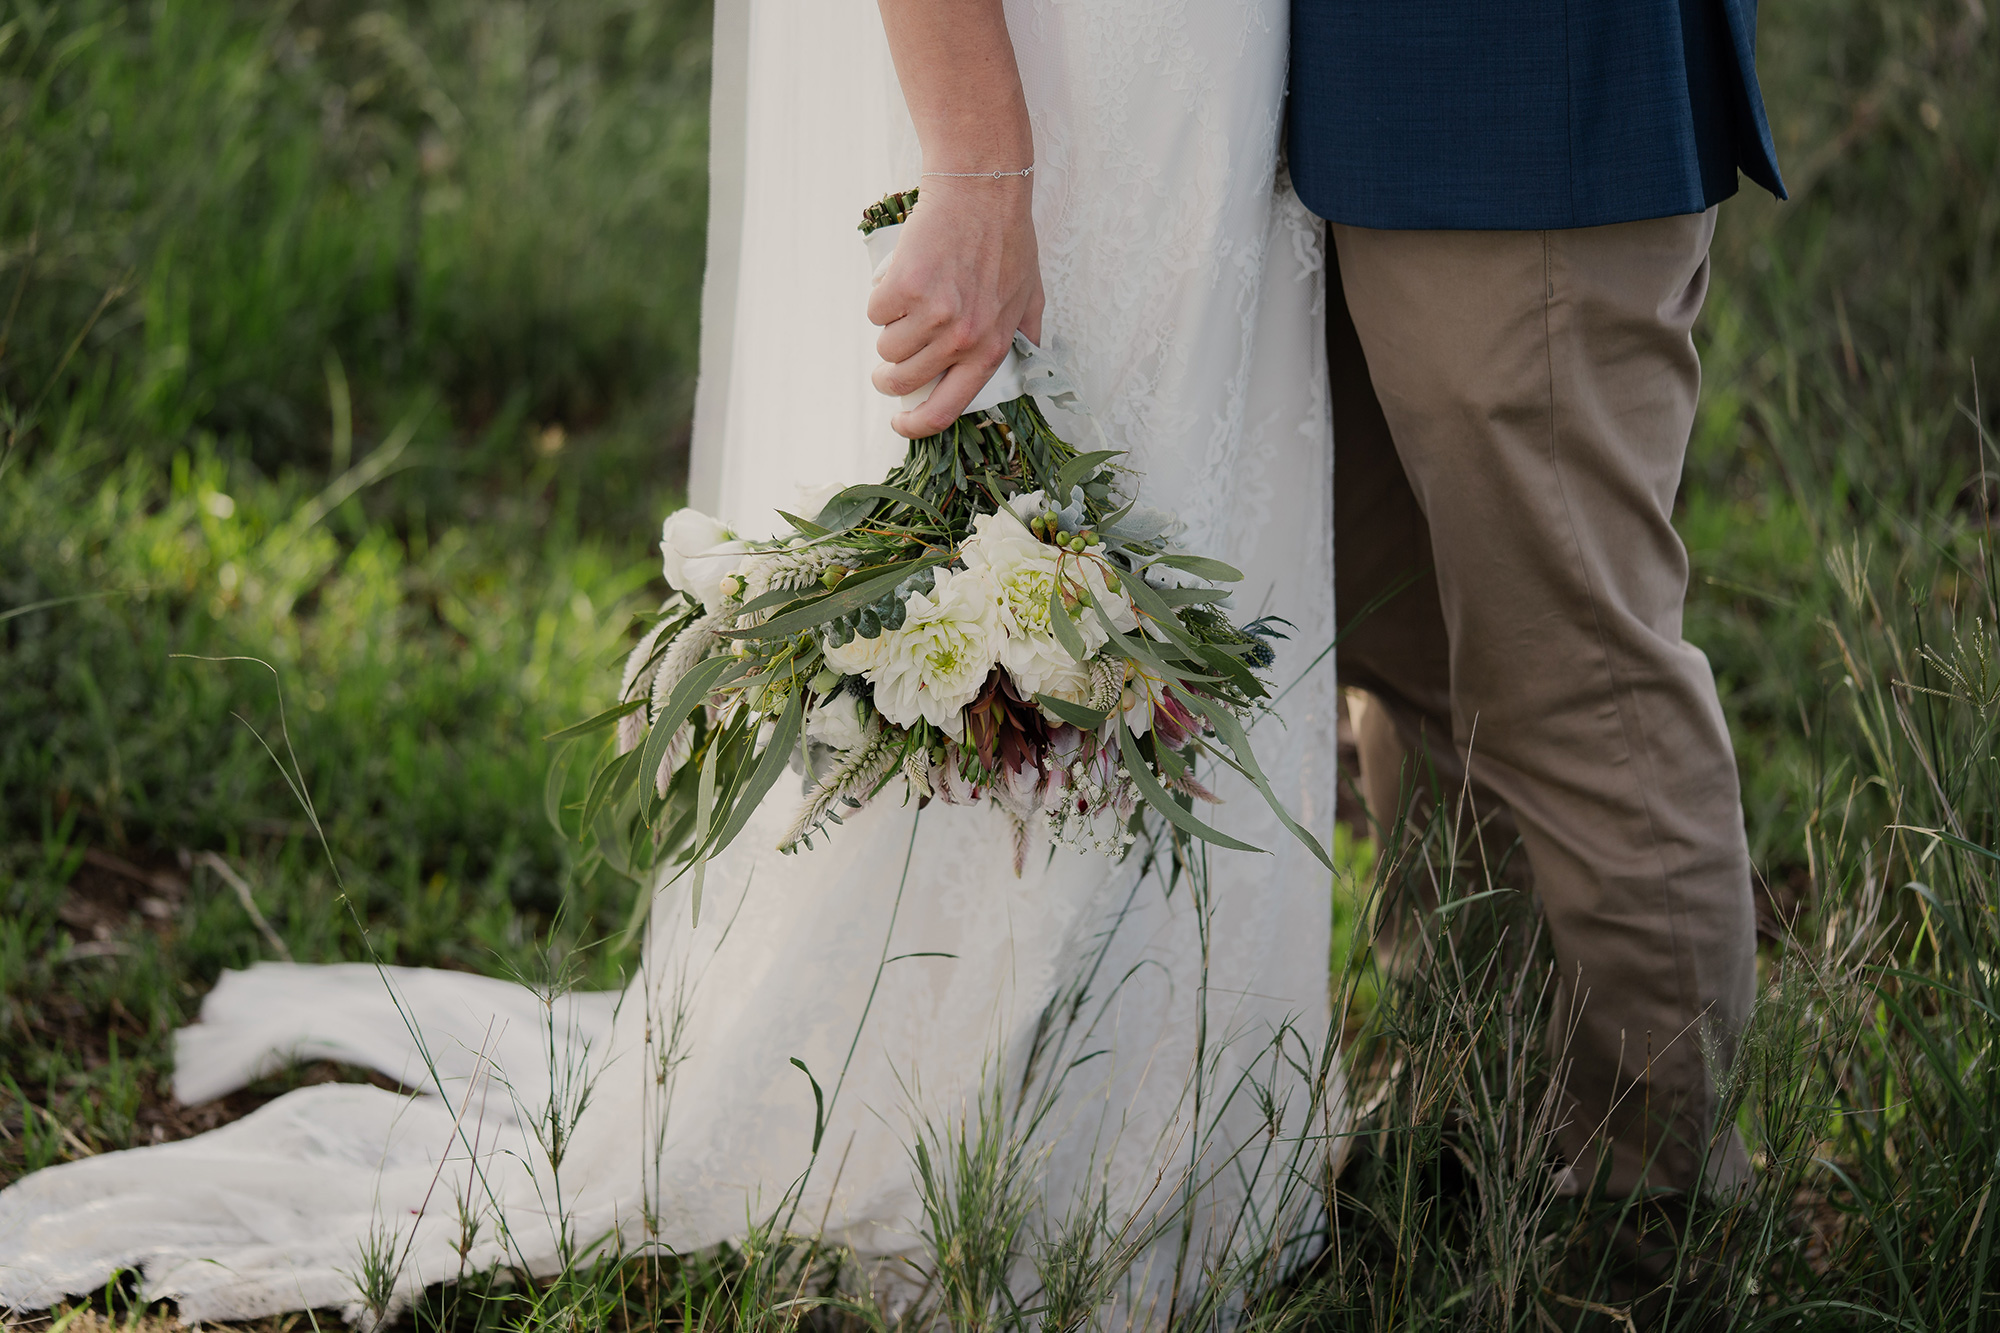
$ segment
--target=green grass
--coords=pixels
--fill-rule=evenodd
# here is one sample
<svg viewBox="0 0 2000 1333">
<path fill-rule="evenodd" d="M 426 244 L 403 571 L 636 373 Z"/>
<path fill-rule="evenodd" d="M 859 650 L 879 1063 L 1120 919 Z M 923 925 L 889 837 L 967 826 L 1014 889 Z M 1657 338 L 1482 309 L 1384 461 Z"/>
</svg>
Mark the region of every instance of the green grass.
<svg viewBox="0 0 2000 1333">
<path fill-rule="evenodd" d="M 705 203 L 705 20 L 692 5 L 65 3 L 0 5 L 0 742 L 0 1077 L 69 1128 L 67 1141 L 7 1092 L 0 1172 L 202 1127 L 161 1104 L 167 1041 L 220 971 L 271 953 L 231 890 L 180 852 L 218 850 L 240 868 L 293 957 L 355 958 L 367 942 L 383 959 L 508 972 L 624 924 L 629 888 L 572 881 L 566 847 L 543 815 L 544 734 L 596 708 L 630 611 L 657 569 L 647 538 L 675 493 L 689 397 Z M 287 733 L 346 894 L 265 744 L 285 757 Z M 592 981 L 609 985 L 620 960 L 591 953 Z"/>
<path fill-rule="evenodd" d="M 179 1108 L 163 1096 L 169 1037 L 219 972 L 273 952 L 232 889 L 181 851 L 223 853 L 295 958 L 381 958 L 506 973 L 561 959 L 603 985 L 629 960 L 596 943 L 625 923 L 630 887 L 578 875 L 544 813 L 545 733 L 601 706 L 629 612 L 652 592 L 651 529 L 674 500 L 691 391 L 705 183 L 706 10 L 684 0 L 432 3 L 0 0 L 0 1038 L 0 1181 L 54 1160 L 199 1131 L 285 1087 L 281 1079 L 219 1107 Z M 1644 1307 L 1645 1327 L 1685 1327 L 1724 1304 L 1749 1328 L 1989 1328 L 2000 1274 L 2000 991 L 2000 749 L 2000 622 L 1990 526 L 1999 509 L 2000 20 L 1974 0 L 1805 0 L 1764 7 L 1761 67 L 1792 203 L 1746 193 L 1723 208 L 1701 338 L 1706 385 L 1678 515 L 1696 570 L 1686 633 L 1711 654 L 1737 745 L 1767 922 L 1766 998 L 1734 1089 L 1760 1174 L 1749 1196 L 1642 1219 L 1693 1257 L 1718 1254 L 1696 1306 Z M 1351 1003 L 1355 1094 L 1370 1107 L 1321 1261 L 1304 1277 L 1246 1296 L 1244 1321 L 1276 1329 L 1620 1327 L 1602 1215 L 1548 1197 L 1536 1173 L 1545 1049 L 1531 921 L 1515 920 L 1497 965 L 1469 930 L 1420 973 L 1342 943 L 1333 962 Z M 614 1267 L 470 1302 L 439 1293 L 420 1320 L 459 1327 L 692 1325 L 881 1327 L 872 1307 L 777 1305 L 835 1283 L 838 1256 L 776 1235 L 686 1264 Z M 1337 923 L 1348 933 L 1407 862 L 1346 839 Z M 297 769 L 338 863 L 338 882 L 266 742 Z M 973 1182 L 939 1178 L 936 1197 L 979 1198 Z M 984 1316 L 958 1282 L 959 1325 Z"/>
<path fill-rule="evenodd" d="M 1973 484 L 1984 466 L 1970 416 L 1983 379 L 1986 428 L 2000 420 L 1991 377 L 2000 367 L 2000 119 L 1991 90 L 2000 71 L 2000 35 L 1981 7 L 1940 3 L 1848 4 L 1823 1 L 1765 13 L 1760 64 L 1793 202 L 1777 205 L 1751 187 L 1722 209 L 1711 298 L 1700 328 L 1706 383 L 1679 518 L 1696 567 L 1686 634 L 1711 654 L 1739 749 L 1755 861 L 1776 881 L 1806 867 L 1805 799 L 1816 763 L 1853 751 L 1827 620 L 1838 606 L 1840 581 L 1828 557 L 1858 541 L 1879 576 L 1940 604 L 1962 601 L 1983 504 Z"/>
</svg>

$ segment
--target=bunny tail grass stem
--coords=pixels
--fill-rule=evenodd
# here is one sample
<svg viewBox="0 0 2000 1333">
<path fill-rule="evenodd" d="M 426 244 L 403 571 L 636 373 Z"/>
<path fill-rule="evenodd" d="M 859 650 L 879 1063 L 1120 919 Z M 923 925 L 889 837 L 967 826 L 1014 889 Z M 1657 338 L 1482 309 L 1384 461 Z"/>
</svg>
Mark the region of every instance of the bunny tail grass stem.
<svg viewBox="0 0 2000 1333">
<path fill-rule="evenodd" d="M 777 844 L 778 851 L 795 851 L 833 813 L 836 802 L 846 801 L 856 806 L 863 804 L 897 765 L 895 745 L 889 733 L 877 723 L 859 745 L 842 756 L 825 778 L 814 786 L 791 825 Z"/>
</svg>

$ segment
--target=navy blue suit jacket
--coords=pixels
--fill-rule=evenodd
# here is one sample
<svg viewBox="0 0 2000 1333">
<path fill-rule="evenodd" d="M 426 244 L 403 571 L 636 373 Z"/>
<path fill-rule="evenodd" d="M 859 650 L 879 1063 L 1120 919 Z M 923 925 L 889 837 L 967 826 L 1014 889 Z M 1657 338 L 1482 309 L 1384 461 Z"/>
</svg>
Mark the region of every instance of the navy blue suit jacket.
<svg viewBox="0 0 2000 1333">
<path fill-rule="evenodd" d="M 1735 192 L 1738 169 L 1779 197 L 1785 197 L 1754 68 L 1756 0 L 1292 0 L 1288 159 L 1302 201 L 1323 217 L 1356 226 L 1389 229 L 1538 229 L 1588 226 L 1702 211 Z"/>
</svg>

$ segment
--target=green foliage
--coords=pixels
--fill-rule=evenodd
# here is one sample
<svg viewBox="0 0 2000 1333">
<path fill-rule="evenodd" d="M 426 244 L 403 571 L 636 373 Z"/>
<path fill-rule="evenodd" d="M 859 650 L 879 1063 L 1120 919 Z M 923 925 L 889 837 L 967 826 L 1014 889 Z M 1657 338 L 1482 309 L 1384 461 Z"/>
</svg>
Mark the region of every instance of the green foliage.
<svg viewBox="0 0 2000 1333">
<path fill-rule="evenodd" d="M 307 769 L 307 787 L 332 843 L 365 874 L 397 867 L 417 884 L 435 872 L 497 879 L 527 905 L 550 908 L 561 867 L 551 839 L 519 817 L 538 802 L 541 776 L 522 757 L 556 721 L 597 693 L 602 659 L 615 650 L 620 623 L 612 613 L 647 572 L 556 527 L 533 545 L 496 553 L 474 531 L 451 526 L 414 550 L 379 527 L 362 526 L 352 541 L 289 521 L 307 498 L 298 486 L 267 482 L 202 450 L 164 471 L 137 459 L 100 471 L 83 455 L 35 464 L 8 477 L 0 540 L 16 565 L 4 588 L 10 604 L 81 596 L 82 600 L 17 617 L 6 625 L 9 687 L 0 701 L 0 777 L 10 810 L 27 820 L 50 801 L 112 845 L 222 846 L 253 831 L 286 831 L 305 817 L 263 747 L 285 751 L 281 726 Z M 202 661 L 243 654 L 270 662 L 288 691 L 283 712 L 272 675 L 254 662 Z M 54 511 L 71 516 L 59 529 L 41 519 Z"/>
<path fill-rule="evenodd" d="M 2000 27 L 1980 4 L 1917 0 L 1878 5 L 1819 0 L 1764 10 L 1759 60 L 1792 201 L 1778 205 L 1751 187 L 1721 210 L 1710 299 L 1698 333 L 1706 376 L 1680 516 L 1695 572 L 1685 632 L 1714 662 L 1741 761 L 1755 861 L 1779 884 L 1806 871 L 1800 791 L 1810 790 L 1816 763 L 1850 752 L 1857 742 L 1837 698 L 1845 670 L 1824 629 L 1844 581 L 1827 557 L 1856 546 L 1878 576 L 1894 580 L 1897 598 L 1957 603 L 1983 517 L 2000 507 L 2000 493 L 1980 493 L 1982 461 L 1971 415 L 1983 381 L 1985 428 L 2000 422 L 1990 377 L 2000 361 L 2000 157 Z"/>
<path fill-rule="evenodd" d="M 706 17 L 694 4 L 239 4 L 228 0 L 0 2 L 0 913 L 0 1090 L 0 1179 L 39 1162 L 199 1129 L 163 1100 L 168 1037 L 218 972 L 270 953 L 233 889 L 182 851 L 224 853 L 292 955 L 304 961 L 367 956 L 509 973 L 610 933 L 629 914 L 629 890 L 579 879 L 541 810 L 546 733 L 598 706 L 635 593 L 652 574 L 647 534 L 667 507 L 691 382 L 705 189 Z M 599 950 L 584 972 L 610 985 L 621 963 Z M 300 794 L 318 811 L 338 874 L 311 827 Z M 300 793 L 280 774 L 296 754 Z"/>
<path fill-rule="evenodd" d="M 275 8 L 218 0 L 71 0 L 45 6 L 13 0 L 0 8 L 0 236 L 16 299 L 0 391 L 24 409 L 45 395 L 52 419 L 82 411 L 164 462 L 192 426 L 207 428 L 265 468 L 325 462 L 322 363 L 334 353 L 370 399 L 427 384 L 442 390 L 457 421 L 478 424 L 504 413 L 574 426 L 596 423 L 650 396 L 678 403 L 691 377 L 705 197 L 705 7 L 683 0 L 546 5 L 308 0 Z M 64 360 L 71 338 L 88 326 L 80 355 Z"/>
<path fill-rule="evenodd" d="M 922 1205 L 923 1240 L 936 1259 L 936 1281 L 944 1314 L 951 1327 L 968 1333 L 1013 1326 L 1018 1321 L 1008 1284 L 1034 1204 L 1035 1147 L 1017 1136 L 1006 1113 L 1004 1093 L 994 1085 L 982 1091 L 976 1108 L 966 1108 L 955 1122 L 917 1127 L 911 1151 Z"/>
</svg>

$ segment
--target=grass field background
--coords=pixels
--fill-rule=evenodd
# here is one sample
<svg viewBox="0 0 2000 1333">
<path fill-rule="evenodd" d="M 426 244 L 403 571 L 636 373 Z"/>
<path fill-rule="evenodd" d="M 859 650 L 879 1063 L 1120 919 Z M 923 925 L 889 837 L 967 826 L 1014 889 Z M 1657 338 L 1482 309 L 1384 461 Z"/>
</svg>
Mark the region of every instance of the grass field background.
<svg viewBox="0 0 2000 1333">
<path fill-rule="evenodd" d="M 630 886 L 576 878 L 544 811 L 545 733 L 605 704 L 629 614 L 660 591 L 651 543 L 684 471 L 705 218 L 707 7 L 692 0 L 0 2 L 0 1182 L 48 1163 L 205 1129 L 326 1068 L 303 1070 L 213 1106 L 181 1108 L 164 1095 L 170 1040 L 221 970 L 284 952 L 305 962 L 379 957 L 505 974 L 571 964 L 606 985 L 629 959 L 591 947 L 627 919 Z M 1981 0 L 1774 0 L 1764 6 L 1760 65 L 1791 203 L 1747 192 L 1724 207 L 1700 338 L 1706 384 L 1678 515 L 1695 567 L 1686 634 L 1711 654 L 1737 744 L 1766 928 L 1770 1002 L 1740 1095 L 1763 1170 L 1755 1245 L 1738 1251 L 1755 1317 L 1783 1327 L 1989 1328 L 2000 1265 L 2000 973 L 2000 750 L 2000 644 L 1990 526 L 1999 507 L 2000 24 Z M 1412 1213 L 1386 1181 L 1442 1170 L 1444 1139 L 1416 1134 L 1409 1153 L 1359 1161 L 1354 1269 L 1318 1276 L 1273 1319 L 1333 1327 L 1539 1327 L 1479 1256 L 1477 1207 L 1441 1194 Z M 1375 975 L 1356 1014 L 1358 1051 L 1417 1050 L 1456 1010 Z M 1405 1081 L 1385 1104 L 1436 1130 L 1478 1095 Z M 341 883 L 285 778 L 283 720 Z M 1357 880 L 1396 861 L 1353 849 Z M 1466 1050 L 1495 1039 L 1462 1013 Z M 1550 1213 L 1537 1253 L 1566 1246 Z M 259 924 L 208 852 L 242 880 Z"/>
</svg>

